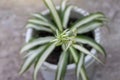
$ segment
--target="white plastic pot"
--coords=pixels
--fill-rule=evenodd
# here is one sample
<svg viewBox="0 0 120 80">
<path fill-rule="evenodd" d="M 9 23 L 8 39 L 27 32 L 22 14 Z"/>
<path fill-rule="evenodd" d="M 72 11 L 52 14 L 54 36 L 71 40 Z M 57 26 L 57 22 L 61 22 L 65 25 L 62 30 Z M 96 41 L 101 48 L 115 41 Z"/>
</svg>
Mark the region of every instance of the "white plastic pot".
<svg viewBox="0 0 120 80">
<path fill-rule="evenodd" d="M 46 62 L 44 62 L 41 69 L 41 72 L 45 80 L 55 80 L 55 75 L 57 67 L 57 65 Z M 95 60 L 90 56 L 86 56 L 85 59 L 85 67 L 86 67 L 89 78 L 92 79 L 92 77 L 94 72 L 94 68 L 95 62 L 94 64 Z M 67 66 L 67 70 L 66 75 L 64 80 L 77 80 L 75 74 L 75 64 L 71 64 Z M 75 7 L 72 12 L 72 15 L 71 16 L 76 18 L 80 18 L 79 17 L 81 14 L 84 16 L 89 15 L 90 14 L 86 11 L 80 8 Z M 33 32 L 33 30 L 34 29 L 30 28 L 28 30 L 27 28 L 26 38 L 26 42 L 28 42 L 32 36 Z M 100 30 L 98 29 L 97 28 L 94 32 L 95 39 L 99 44 L 100 42 Z M 49 14 L 49 11 L 47 10 L 45 11 L 43 11 L 42 14 L 45 15 Z M 92 49 L 91 52 L 92 53 L 95 55 L 96 55 L 96 50 L 94 49 Z M 57 8 L 59 8 L 58 6 Z"/>
</svg>

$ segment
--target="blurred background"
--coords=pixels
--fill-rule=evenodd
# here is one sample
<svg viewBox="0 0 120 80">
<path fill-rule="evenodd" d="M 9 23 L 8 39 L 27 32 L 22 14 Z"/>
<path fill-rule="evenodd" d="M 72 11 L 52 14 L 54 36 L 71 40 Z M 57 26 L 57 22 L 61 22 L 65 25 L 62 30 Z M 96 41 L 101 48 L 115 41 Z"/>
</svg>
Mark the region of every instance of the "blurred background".
<svg viewBox="0 0 120 80">
<path fill-rule="evenodd" d="M 28 19 L 32 13 L 36 12 L 40 12 L 46 9 L 42 2 L 42 0 L 0 0 L 0 80 L 32 80 L 32 75 L 33 69 L 31 68 L 28 72 L 21 76 L 18 75 L 18 72 L 23 61 L 20 55 L 19 56 L 19 51 L 23 44 L 24 44 L 25 32 L 26 31 L 25 27 L 24 27 Z M 102 39 L 101 43 L 105 48 L 107 52 L 108 55 L 107 60 L 105 65 L 103 66 L 99 64 L 96 64 L 94 79 L 95 80 L 120 80 L 120 0 L 70 0 L 70 4 L 74 4 L 88 11 L 89 12 L 93 12 L 100 11 L 106 14 L 106 15 L 109 19 L 108 26 L 108 28 L 102 28 L 101 31 L 102 35 Z M 57 4 L 55 5 L 59 5 L 60 0 L 54 0 L 54 2 Z M 37 80 L 43 80 L 41 74 L 39 74 L 39 79 Z"/>
</svg>

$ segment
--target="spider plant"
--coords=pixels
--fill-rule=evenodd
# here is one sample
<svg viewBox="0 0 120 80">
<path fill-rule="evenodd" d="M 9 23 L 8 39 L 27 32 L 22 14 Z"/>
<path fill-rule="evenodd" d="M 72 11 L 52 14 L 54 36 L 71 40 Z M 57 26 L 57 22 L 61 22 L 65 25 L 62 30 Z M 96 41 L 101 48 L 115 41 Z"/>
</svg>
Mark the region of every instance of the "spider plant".
<svg viewBox="0 0 120 80">
<path fill-rule="evenodd" d="M 103 25 L 106 19 L 105 15 L 102 13 L 98 12 L 92 13 L 79 19 L 74 23 L 68 26 L 70 18 L 70 15 L 72 10 L 75 6 L 65 4 L 67 3 L 67 0 L 65 0 L 61 1 L 60 9 L 57 10 L 52 0 L 43 0 L 43 1 L 50 12 L 50 16 L 52 17 L 52 21 L 47 17 L 46 16 L 41 14 L 42 13 L 33 14 L 33 18 L 32 18 L 28 20 L 28 24 L 25 26 L 28 28 L 32 28 L 39 31 L 43 31 L 48 32 L 54 34 L 53 36 L 41 37 L 34 39 L 25 44 L 21 50 L 21 54 L 23 54 L 25 59 L 25 62 L 24 62 L 20 71 L 20 74 L 22 74 L 25 72 L 34 64 L 34 80 L 36 80 L 36 77 L 39 70 L 43 63 L 52 52 L 57 46 L 61 46 L 62 48 L 62 52 L 60 56 L 56 73 L 56 77 L 55 80 L 64 80 L 64 78 L 67 66 L 69 63 L 68 62 L 70 58 L 69 57 L 73 60 L 76 65 L 76 76 L 78 80 L 79 80 L 81 75 L 82 80 L 89 80 L 87 75 L 84 62 L 85 62 L 85 56 L 88 55 L 92 56 L 94 59 L 101 63 L 104 63 L 100 60 L 94 55 L 85 47 L 84 48 L 84 44 L 87 44 L 98 51 L 99 52 L 105 57 L 106 57 L 106 55 L 105 51 L 101 45 L 99 44 L 93 39 L 84 35 L 83 34 L 94 30 L 99 27 Z M 25 52 L 27 53 L 22 53 Z"/>
</svg>

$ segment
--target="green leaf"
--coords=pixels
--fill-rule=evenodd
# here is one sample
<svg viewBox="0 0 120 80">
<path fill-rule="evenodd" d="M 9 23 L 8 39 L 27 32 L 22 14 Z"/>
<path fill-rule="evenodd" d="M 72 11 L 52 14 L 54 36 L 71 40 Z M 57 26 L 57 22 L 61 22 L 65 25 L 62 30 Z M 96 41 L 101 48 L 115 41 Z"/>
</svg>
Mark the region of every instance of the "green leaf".
<svg viewBox="0 0 120 80">
<path fill-rule="evenodd" d="M 75 44 L 77 45 L 73 45 L 74 47 L 75 48 L 84 53 L 91 56 L 100 63 L 103 64 L 103 62 L 97 58 L 94 54 L 90 53 L 87 49 L 82 46 Z"/>
<path fill-rule="evenodd" d="M 105 17 L 102 13 L 99 12 L 95 13 L 94 13 L 84 17 L 85 18 L 81 19 L 71 27 L 74 29 L 75 27 L 75 29 L 81 26 L 94 20 L 96 20 L 100 18 L 104 18 Z"/>
<path fill-rule="evenodd" d="M 56 26 L 57 25 L 59 30 L 62 31 L 63 30 L 62 23 L 60 19 L 60 16 L 58 14 L 54 4 L 52 0 L 43 0 L 46 5 L 49 9 L 52 15 L 55 22 L 56 22 Z"/>
<path fill-rule="evenodd" d="M 25 54 L 23 58 L 27 58 L 32 55 L 32 54 L 41 52 L 47 45 L 46 43 L 45 45 L 43 45 L 38 48 L 31 50 L 30 50 Z"/>
<path fill-rule="evenodd" d="M 56 31 L 56 27 L 51 23 L 50 22 L 46 22 L 39 20 L 35 19 L 32 19 L 28 20 L 28 25 L 29 23 L 38 25 L 48 27 L 52 29 L 54 31 Z"/>
<path fill-rule="evenodd" d="M 85 54 L 83 53 L 81 53 L 79 60 L 77 65 L 76 70 L 77 79 L 79 80 L 80 78 L 80 74 L 82 67 L 82 66 L 84 63 Z"/>
<path fill-rule="evenodd" d="M 67 0 L 61 0 L 60 6 L 60 10 L 59 8 L 58 13 L 60 16 L 61 22 L 63 27 L 63 20 L 62 22 L 64 15 L 63 17 L 64 13 L 64 12 L 67 6 L 66 3 L 69 1 Z"/>
<path fill-rule="evenodd" d="M 86 70 L 84 65 L 82 65 L 81 71 L 80 71 L 82 79 L 83 80 L 89 80 L 87 74 Z"/>
<path fill-rule="evenodd" d="M 70 47 L 69 50 L 71 54 L 72 55 L 75 62 L 77 63 L 79 59 L 78 57 L 79 57 L 77 53 L 76 49 L 75 49 L 72 47 Z"/>
<path fill-rule="evenodd" d="M 101 53 L 102 55 L 106 57 L 106 53 L 103 47 L 95 41 L 92 39 L 88 37 L 80 35 L 81 36 L 77 36 L 75 39 L 75 41 L 80 43 L 87 44 L 91 46 Z"/>
<path fill-rule="evenodd" d="M 63 13 L 63 18 L 62 22 L 63 20 L 62 24 L 63 22 L 63 27 L 66 28 L 67 28 L 67 26 L 70 16 L 71 11 L 73 8 L 73 6 L 68 6 L 65 10 L 64 15 Z"/>
<path fill-rule="evenodd" d="M 35 67 L 34 74 L 34 80 L 36 80 L 36 77 L 39 70 L 42 64 L 50 54 L 54 49 L 56 45 L 56 43 L 53 43 L 49 45 L 47 49 L 45 49 L 45 50 L 39 58 Z"/>
<path fill-rule="evenodd" d="M 81 63 L 79 64 L 81 58 L 79 58 L 79 56 L 77 55 L 79 53 L 76 51 L 76 49 L 74 49 L 73 47 L 70 47 L 69 51 L 70 50 L 70 53 L 72 53 L 75 62 L 76 64 L 76 74 L 78 72 L 77 68 L 79 68 L 80 71 L 79 71 L 80 74 L 79 75 L 81 74 L 82 75 L 82 80 L 88 80 L 88 77 L 87 77 L 86 71 L 84 67 L 84 61 L 83 62 L 82 66 L 81 66 Z M 79 66 L 81 66 L 81 70 L 80 67 L 78 67 L 78 64 L 79 64 Z M 82 56 L 81 57 L 85 58 L 85 56 L 84 57 Z M 84 59 L 83 60 L 84 60 Z M 78 80 L 79 80 L 79 79 Z"/>
<path fill-rule="evenodd" d="M 72 44 L 72 41 L 69 41 L 66 45 L 65 51 L 66 50 L 67 51 Z"/>
<path fill-rule="evenodd" d="M 20 70 L 19 74 L 22 74 L 27 71 L 34 62 L 37 56 L 41 54 L 41 53 L 45 48 L 45 46 L 41 46 L 43 47 L 40 47 L 36 49 L 29 52 L 26 56 L 27 58 L 22 66 L 21 70 Z"/>
<path fill-rule="evenodd" d="M 79 34 L 82 34 L 93 30 L 103 25 L 104 24 L 100 21 L 94 21 L 89 23 L 88 23 L 78 28 L 78 30 L 77 30 Z"/>
<path fill-rule="evenodd" d="M 34 28 L 32 29 L 43 31 L 52 32 L 52 30 L 50 28 L 43 26 L 32 23 L 30 23 L 26 25 L 26 28 Z"/>
<path fill-rule="evenodd" d="M 41 20 L 45 22 L 48 22 L 47 18 L 46 18 L 40 13 L 38 14 L 32 14 L 34 18 L 40 19 Z"/>
<path fill-rule="evenodd" d="M 68 53 L 64 52 L 61 54 L 61 56 L 59 60 L 57 69 L 56 76 L 55 80 L 64 80 L 64 78 L 66 71 L 68 59 Z"/>
<path fill-rule="evenodd" d="M 68 0 L 62 0 L 60 8 L 61 12 L 62 14 L 66 8 L 66 4 Z"/>
<path fill-rule="evenodd" d="M 22 53 L 29 50 L 30 49 L 35 47 L 36 46 L 43 44 L 48 43 L 52 40 L 56 38 L 52 37 L 42 37 L 44 38 L 39 38 L 32 41 L 33 42 L 28 43 L 21 49 L 21 53 Z"/>
<path fill-rule="evenodd" d="M 73 56 L 70 54 L 69 53 L 68 64 L 70 64 L 74 62 Z"/>
</svg>

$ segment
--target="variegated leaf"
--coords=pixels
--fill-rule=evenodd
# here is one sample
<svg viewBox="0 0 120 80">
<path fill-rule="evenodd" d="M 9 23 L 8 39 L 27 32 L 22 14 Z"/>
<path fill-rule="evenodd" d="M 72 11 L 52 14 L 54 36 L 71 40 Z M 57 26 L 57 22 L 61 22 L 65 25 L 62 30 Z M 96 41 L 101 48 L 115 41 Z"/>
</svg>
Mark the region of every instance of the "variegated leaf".
<svg viewBox="0 0 120 80">
<path fill-rule="evenodd" d="M 68 58 L 68 53 L 66 53 L 66 51 L 62 53 L 60 58 L 58 64 L 56 75 L 56 76 L 55 80 L 64 80 L 64 78 L 67 66 Z"/>
<path fill-rule="evenodd" d="M 35 47 L 36 46 L 43 44 L 48 43 L 52 40 L 56 38 L 52 37 L 42 37 L 44 38 L 39 38 L 32 41 L 33 42 L 28 43 L 21 49 L 21 53 L 22 53 L 29 50 L 30 49 Z"/>
<path fill-rule="evenodd" d="M 43 0 L 46 5 L 49 9 L 53 17 L 54 21 L 55 21 L 57 26 L 60 31 L 63 31 L 62 23 L 60 19 L 60 16 L 58 14 L 54 4 L 52 0 Z"/>
<path fill-rule="evenodd" d="M 49 45 L 47 49 L 45 49 L 45 50 L 39 58 L 35 67 L 34 74 L 34 80 L 38 79 L 36 78 L 37 76 L 37 74 L 39 70 L 43 63 L 50 54 L 54 49 L 56 45 L 56 43 L 53 43 Z"/>
<path fill-rule="evenodd" d="M 106 53 L 103 47 L 95 41 L 92 39 L 88 37 L 81 35 L 75 38 L 76 43 L 77 42 L 90 45 L 91 46 L 101 53 L 102 55 L 106 57 Z"/>
<path fill-rule="evenodd" d="M 95 55 L 90 52 L 85 48 L 82 46 L 75 44 L 77 45 L 73 45 L 75 48 L 84 53 L 91 56 L 100 63 L 102 64 L 104 63 L 95 56 Z"/>
</svg>

